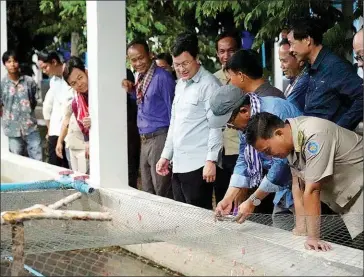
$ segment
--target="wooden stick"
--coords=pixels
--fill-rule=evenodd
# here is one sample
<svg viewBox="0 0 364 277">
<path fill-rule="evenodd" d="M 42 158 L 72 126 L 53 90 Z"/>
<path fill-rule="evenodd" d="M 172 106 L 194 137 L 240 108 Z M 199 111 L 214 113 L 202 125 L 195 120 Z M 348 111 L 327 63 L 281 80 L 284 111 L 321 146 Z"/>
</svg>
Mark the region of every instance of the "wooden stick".
<svg viewBox="0 0 364 277">
<path fill-rule="evenodd" d="M 11 276 L 21 276 L 23 275 L 24 265 L 24 247 L 25 243 L 24 234 L 24 226 L 23 222 L 17 222 L 19 223 L 12 224 L 12 250 L 13 260 L 11 266 Z"/>
<path fill-rule="evenodd" d="M 17 222 L 22 222 L 27 220 L 36 219 L 48 219 L 71 220 L 87 220 L 108 221 L 112 220 L 111 214 L 106 212 L 88 212 L 68 210 L 54 210 L 46 206 L 38 204 L 26 209 L 19 211 L 6 211 L 1 213 L 1 225 L 6 224 L 13 224 Z"/>
<path fill-rule="evenodd" d="M 51 209 L 55 209 L 54 210 L 58 209 L 63 206 L 65 206 L 69 204 L 82 197 L 82 193 L 81 192 L 77 192 L 77 193 L 70 195 L 58 201 L 53 204 L 47 206 Z"/>
</svg>

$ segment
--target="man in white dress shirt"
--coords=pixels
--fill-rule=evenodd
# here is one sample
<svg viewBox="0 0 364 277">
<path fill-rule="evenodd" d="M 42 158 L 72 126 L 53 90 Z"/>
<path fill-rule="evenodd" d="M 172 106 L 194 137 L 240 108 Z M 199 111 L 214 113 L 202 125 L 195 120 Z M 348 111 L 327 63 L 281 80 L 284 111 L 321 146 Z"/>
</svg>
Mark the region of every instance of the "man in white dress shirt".
<svg viewBox="0 0 364 277">
<path fill-rule="evenodd" d="M 220 81 L 203 67 L 199 62 L 197 57 L 198 53 L 198 41 L 196 35 L 188 33 L 182 33 L 177 38 L 172 53 L 174 66 L 180 78 L 176 86 L 175 96 L 172 107 L 172 112 L 171 121 L 166 142 L 160 159 L 156 166 L 157 173 L 161 175 L 168 175 L 171 161 L 173 165 L 172 187 L 175 200 L 208 209 L 212 209 L 212 197 L 213 183 L 216 178 L 216 165 L 223 142 L 222 133 L 222 129 L 210 129 L 209 122 L 213 114 L 210 108 L 209 100 L 211 95 L 214 90 L 221 86 Z"/>
<path fill-rule="evenodd" d="M 73 98 L 73 91 L 64 80 L 62 76 L 63 70 L 63 64 L 58 53 L 54 51 L 50 52 L 43 52 L 38 54 L 39 67 L 42 69 L 43 73 L 50 77 L 50 88 L 45 97 L 43 104 L 43 114 L 48 130 L 47 136 L 48 138 L 48 149 L 49 159 L 48 161 L 50 164 L 66 168 L 69 168 L 69 163 L 66 156 L 65 146 L 64 149 L 63 158 L 58 157 L 56 154 L 56 146 L 61 130 L 65 107 L 69 101 Z"/>
</svg>

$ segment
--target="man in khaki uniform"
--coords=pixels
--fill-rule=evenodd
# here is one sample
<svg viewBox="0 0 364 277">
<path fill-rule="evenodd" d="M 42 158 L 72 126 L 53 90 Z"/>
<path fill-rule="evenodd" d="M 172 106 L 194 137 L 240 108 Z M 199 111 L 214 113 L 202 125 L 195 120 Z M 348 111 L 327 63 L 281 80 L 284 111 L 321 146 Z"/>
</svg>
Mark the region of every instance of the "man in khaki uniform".
<svg viewBox="0 0 364 277">
<path fill-rule="evenodd" d="M 306 248 L 325 251 L 332 249 L 330 245 L 320 240 L 320 199 L 328 205 L 332 210 L 341 215 L 352 238 L 357 237 L 363 230 L 363 144 L 363 138 L 350 130 L 343 128 L 327 120 L 314 117 L 298 117 L 284 122 L 276 116 L 268 113 L 261 113 L 251 118 L 246 131 L 247 142 L 259 151 L 269 155 L 281 158 L 287 157 L 293 176 L 293 186 L 297 186 L 299 182 L 303 191 L 303 201 L 304 215 L 306 215 L 307 235 Z M 295 206 L 300 204 L 295 200 Z"/>
<path fill-rule="evenodd" d="M 229 185 L 231 176 L 233 173 L 234 169 L 239 153 L 239 147 L 240 141 L 237 130 L 226 128 L 223 133 L 223 146 L 222 165 L 223 169 L 218 171 L 214 185 L 216 202 L 219 203 L 224 197 Z M 227 62 L 235 52 L 241 48 L 241 38 L 237 32 L 223 32 L 217 36 L 215 41 L 216 45 L 216 53 L 222 67 L 219 71 L 215 72 L 214 76 L 218 78 L 223 85 L 226 85 L 230 83 L 230 78 L 225 70 L 225 66 Z"/>
</svg>

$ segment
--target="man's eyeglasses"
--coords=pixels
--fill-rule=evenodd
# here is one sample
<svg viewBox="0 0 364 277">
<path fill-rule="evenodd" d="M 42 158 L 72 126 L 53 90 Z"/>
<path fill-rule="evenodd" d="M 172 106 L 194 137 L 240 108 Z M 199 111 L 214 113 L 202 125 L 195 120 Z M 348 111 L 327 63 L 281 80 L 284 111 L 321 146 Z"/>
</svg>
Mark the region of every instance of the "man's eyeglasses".
<svg viewBox="0 0 364 277">
<path fill-rule="evenodd" d="M 364 55 L 356 55 L 354 58 L 355 60 L 359 62 L 359 61 L 364 62 Z"/>
<path fill-rule="evenodd" d="M 174 68 L 177 69 L 180 67 L 184 69 L 194 61 L 192 60 L 190 61 L 186 61 L 180 64 L 178 64 L 174 63 Z"/>
</svg>

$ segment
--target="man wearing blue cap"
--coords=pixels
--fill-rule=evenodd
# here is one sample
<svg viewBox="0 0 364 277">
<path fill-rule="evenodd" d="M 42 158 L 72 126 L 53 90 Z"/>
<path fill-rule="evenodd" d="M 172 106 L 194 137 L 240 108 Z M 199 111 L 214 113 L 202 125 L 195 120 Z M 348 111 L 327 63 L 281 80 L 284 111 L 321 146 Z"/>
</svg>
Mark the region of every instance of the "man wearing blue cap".
<svg viewBox="0 0 364 277">
<path fill-rule="evenodd" d="M 280 217 L 277 215 L 294 212 L 291 186 L 292 182 L 292 175 L 286 159 L 271 158 L 263 153 L 259 153 L 252 147 L 246 144 L 244 131 L 251 116 L 260 112 L 268 112 L 276 115 L 282 119 L 293 118 L 302 115 L 297 107 L 286 100 L 275 97 L 260 97 L 255 94 L 251 93 L 246 94 L 238 88 L 231 85 L 221 87 L 214 91 L 210 99 L 211 110 L 215 116 L 213 121 L 209 124 L 211 128 L 219 128 L 226 126 L 234 128 L 239 130 L 240 144 L 239 157 L 229 184 L 229 188 L 223 200 L 218 203 L 215 212 L 217 216 L 228 215 L 231 210 L 233 200 L 240 192 L 255 187 L 259 187 L 250 197 L 239 206 L 240 223 L 242 223 L 254 210 L 269 193 L 276 192 L 274 200 L 273 223 L 277 227 L 293 228 L 293 219 L 288 225 L 286 221 L 279 222 Z M 300 233 L 305 233 L 304 224 L 297 224 L 295 232 Z"/>
</svg>

